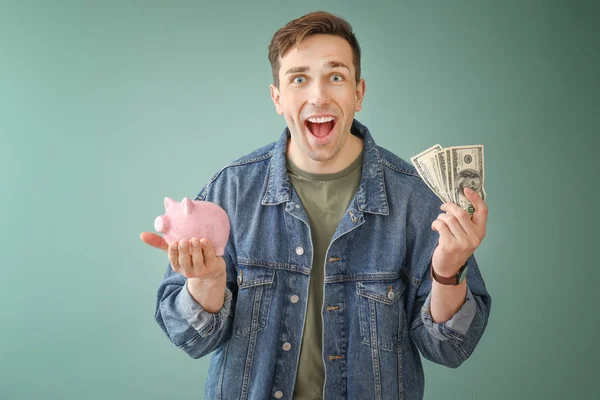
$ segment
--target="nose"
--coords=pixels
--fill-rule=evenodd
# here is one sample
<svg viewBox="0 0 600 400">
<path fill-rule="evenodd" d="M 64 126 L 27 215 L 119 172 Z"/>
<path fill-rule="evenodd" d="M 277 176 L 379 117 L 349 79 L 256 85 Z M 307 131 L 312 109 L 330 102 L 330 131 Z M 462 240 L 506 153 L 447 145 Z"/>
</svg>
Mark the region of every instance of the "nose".
<svg viewBox="0 0 600 400">
<path fill-rule="evenodd" d="M 309 96 L 308 101 L 311 105 L 318 106 L 329 104 L 330 100 L 330 96 L 327 88 L 325 84 L 319 82 L 315 82 L 309 89 Z"/>
</svg>

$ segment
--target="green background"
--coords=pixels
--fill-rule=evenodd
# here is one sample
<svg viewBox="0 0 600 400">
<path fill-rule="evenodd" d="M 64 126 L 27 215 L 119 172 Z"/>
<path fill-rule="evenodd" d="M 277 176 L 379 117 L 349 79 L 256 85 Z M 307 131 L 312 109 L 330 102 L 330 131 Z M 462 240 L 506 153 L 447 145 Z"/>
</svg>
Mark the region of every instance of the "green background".
<svg viewBox="0 0 600 400">
<path fill-rule="evenodd" d="M 153 320 L 156 290 L 168 261 L 165 253 L 145 245 L 139 238 L 141 231 L 153 231 L 154 218 L 163 213 L 163 197 L 192 197 L 223 164 L 277 138 L 285 126 L 269 98 L 271 75 L 266 49 L 273 33 L 290 19 L 321 8 L 349 19 L 363 49 L 363 74 L 367 86 L 364 108 L 356 117 L 370 128 L 376 142 L 406 159 L 432 145 L 484 144 L 489 215 L 487 236 L 476 253 L 493 302 L 489 327 L 473 356 L 456 371 L 426 362 L 426 399 L 599 399 L 598 370 L 599 305 L 598 212 L 594 206 L 600 181 L 597 150 L 600 145 L 600 84 L 599 7 L 595 1 L 403 1 L 393 2 L 305 1 L 301 2 L 99 1 L 0 1 L 0 201 L 2 258 L 0 280 L 0 399 L 202 399 L 209 358 L 195 361 L 173 346 Z"/>
</svg>

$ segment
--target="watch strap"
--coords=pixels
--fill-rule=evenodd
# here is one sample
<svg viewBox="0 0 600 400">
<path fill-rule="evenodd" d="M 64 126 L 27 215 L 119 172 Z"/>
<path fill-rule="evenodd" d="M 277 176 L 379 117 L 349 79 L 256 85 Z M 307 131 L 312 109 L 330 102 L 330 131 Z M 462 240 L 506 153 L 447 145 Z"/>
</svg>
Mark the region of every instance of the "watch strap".
<svg viewBox="0 0 600 400">
<path fill-rule="evenodd" d="M 456 275 L 449 277 L 444 277 L 435 273 L 434 269 L 431 263 L 430 268 L 430 275 L 431 279 L 441 284 L 446 285 L 458 285 L 461 281 L 461 276 L 464 270 L 467 266 L 467 263 L 465 262 L 458 271 Z"/>
</svg>

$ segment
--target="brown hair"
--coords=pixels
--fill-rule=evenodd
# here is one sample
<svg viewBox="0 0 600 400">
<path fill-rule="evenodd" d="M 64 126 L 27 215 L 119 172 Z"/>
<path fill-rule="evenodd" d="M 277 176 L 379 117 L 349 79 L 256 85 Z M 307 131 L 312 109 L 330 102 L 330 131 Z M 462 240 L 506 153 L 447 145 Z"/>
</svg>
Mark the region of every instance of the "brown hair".
<svg viewBox="0 0 600 400">
<path fill-rule="evenodd" d="M 352 49 L 353 58 L 353 62 L 355 69 L 355 79 L 358 84 L 361 74 L 360 62 L 361 54 L 360 47 L 350 24 L 344 19 L 330 13 L 321 11 L 317 11 L 305 15 L 289 22 L 283 27 L 276 31 L 269 46 L 269 60 L 271 64 L 274 83 L 275 87 L 279 87 L 279 75 L 280 65 L 279 58 L 284 56 L 287 51 L 293 46 L 297 46 L 305 37 L 315 34 L 327 34 L 341 37 L 349 43 Z"/>
</svg>

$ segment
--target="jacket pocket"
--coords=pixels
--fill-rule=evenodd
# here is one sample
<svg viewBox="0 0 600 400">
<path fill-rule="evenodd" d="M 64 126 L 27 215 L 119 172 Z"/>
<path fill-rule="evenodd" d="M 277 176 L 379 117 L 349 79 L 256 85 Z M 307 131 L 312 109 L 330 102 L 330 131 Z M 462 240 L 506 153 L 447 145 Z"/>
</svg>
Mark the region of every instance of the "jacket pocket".
<svg viewBox="0 0 600 400">
<path fill-rule="evenodd" d="M 404 291 L 404 284 L 400 278 L 388 280 L 365 282 L 357 282 L 358 305 L 360 329 L 361 338 L 363 343 L 383 350 L 392 350 L 399 340 L 399 336 L 402 331 L 402 327 L 405 322 L 404 317 L 402 296 Z"/>
<path fill-rule="evenodd" d="M 243 337 L 260 330 L 265 326 L 267 319 L 272 296 L 275 272 L 274 270 L 270 269 L 251 266 L 238 265 L 238 273 L 237 277 L 238 289 L 236 305 L 234 316 L 233 328 L 233 332 L 236 337 Z"/>
</svg>

